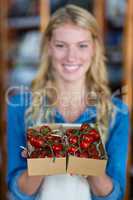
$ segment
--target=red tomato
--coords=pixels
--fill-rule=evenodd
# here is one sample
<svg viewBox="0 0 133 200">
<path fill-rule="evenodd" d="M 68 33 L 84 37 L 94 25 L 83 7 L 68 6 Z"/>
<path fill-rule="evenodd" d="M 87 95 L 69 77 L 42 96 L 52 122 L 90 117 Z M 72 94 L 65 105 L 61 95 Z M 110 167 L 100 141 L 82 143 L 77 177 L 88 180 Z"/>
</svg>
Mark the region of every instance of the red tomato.
<svg viewBox="0 0 133 200">
<path fill-rule="evenodd" d="M 33 135 L 31 133 L 27 133 L 27 139 L 30 140 L 30 139 Z"/>
<path fill-rule="evenodd" d="M 79 157 L 84 158 L 88 158 L 89 157 L 88 152 L 80 152 L 80 153 Z"/>
<path fill-rule="evenodd" d="M 80 148 L 83 149 L 87 149 L 91 143 L 84 139 L 84 141 L 83 139 L 80 143 Z"/>
<path fill-rule="evenodd" d="M 79 150 L 75 152 L 75 156 L 80 157 L 80 151 Z"/>
<path fill-rule="evenodd" d="M 36 148 L 39 148 L 43 146 L 44 142 L 44 140 L 43 139 L 36 136 L 31 136 L 29 139 L 30 144 Z"/>
<path fill-rule="evenodd" d="M 30 154 L 30 158 L 39 158 L 42 151 L 42 149 L 40 148 L 35 150 Z"/>
<path fill-rule="evenodd" d="M 63 149 L 63 145 L 61 144 L 54 144 L 53 143 L 52 148 L 54 152 L 59 152 Z"/>
<path fill-rule="evenodd" d="M 73 130 L 75 129 L 70 128 L 66 130 L 66 134 L 68 137 L 72 135 L 73 134 Z"/>
<path fill-rule="evenodd" d="M 80 131 L 88 130 L 90 127 L 91 126 L 87 123 L 83 123 L 80 128 Z"/>
<path fill-rule="evenodd" d="M 27 133 L 28 135 L 33 134 L 36 132 L 33 128 L 29 128 L 27 131 Z"/>
<path fill-rule="evenodd" d="M 99 156 L 97 155 L 93 155 L 92 158 L 95 159 L 99 159 Z"/>
<path fill-rule="evenodd" d="M 96 145 L 92 143 L 89 147 L 88 150 L 90 152 L 97 151 L 96 146 Z"/>
<path fill-rule="evenodd" d="M 47 156 L 47 157 L 52 158 L 53 157 L 52 153 L 49 153 Z"/>
<path fill-rule="evenodd" d="M 72 144 L 77 144 L 78 142 L 78 136 L 72 135 L 69 137 L 69 143 Z"/>
<path fill-rule="evenodd" d="M 73 146 L 69 146 L 67 150 L 67 151 L 69 154 L 73 154 L 77 151 L 77 147 Z"/>
<path fill-rule="evenodd" d="M 100 135 L 99 135 L 98 131 L 97 131 L 94 129 L 93 129 L 88 132 L 94 139 L 94 141 L 96 141 L 100 139 Z"/>
<path fill-rule="evenodd" d="M 94 158 L 99 158 L 99 153 L 95 145 L 90 145 L 90 147 L 88 149 L 89 157 Z"/>
<path fill-rule="evenodd" d="M 39 158 L 43 158 L 47 157 L 47 153 L 45 151 L 41 151 L 39 157 Z"/>
<path fill-rule="evenodd" d="M 35 151 L 33 151 L 30 156 L 30 158 L 38 158 L 38 153 Z"/>
<path fill-rule="evenodd" d="M 94 138 L 89 134 L 82 134 L 81 137 L 81 139 L 88 141 L 90 143 L 94 142 Z"/>
<path fill-rule="evenodd" d="M 65 157 L 65 154 L 64 153 L 56 152 L 55 155 L 55 157 Z"/>
</svg>

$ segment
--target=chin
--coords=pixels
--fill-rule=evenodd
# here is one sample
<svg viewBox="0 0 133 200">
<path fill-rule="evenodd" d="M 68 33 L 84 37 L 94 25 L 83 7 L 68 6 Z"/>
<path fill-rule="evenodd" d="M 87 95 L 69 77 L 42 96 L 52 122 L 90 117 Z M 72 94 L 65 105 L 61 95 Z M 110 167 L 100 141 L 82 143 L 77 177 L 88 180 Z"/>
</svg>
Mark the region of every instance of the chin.
<svg viewBox="0 0 133 200">
<path fill-rule="evenodd" d="M 79 82 L 77 81 L 81 80 L 81 77 L 77 77 L 73 76 L 75 77 L 68 76 L 67 77 L 63 77 L 63 79 L 65 82 L 72 83 Z M 84 79 L 83 77 L 82 79 Z"/>
</svg>

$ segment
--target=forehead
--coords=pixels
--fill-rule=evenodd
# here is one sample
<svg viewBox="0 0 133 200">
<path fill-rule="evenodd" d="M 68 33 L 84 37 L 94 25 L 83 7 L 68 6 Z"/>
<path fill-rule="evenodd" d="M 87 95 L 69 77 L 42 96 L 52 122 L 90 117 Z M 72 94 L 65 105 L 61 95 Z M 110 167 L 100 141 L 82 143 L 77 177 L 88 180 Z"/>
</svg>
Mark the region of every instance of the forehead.
<svg viewBox="0 0 133 200">
<path fill-rule="evenodd" d="M 59 27 L 54 30 L 53 29 L 52 39 L 55 40 L 69 42 L 77 42 L 91 39 L 92 38 L 91 35 L 90 31 L 88 30 L 75 25 L 70 24 L 67 24 L 63 25 Z"/>
</svg>

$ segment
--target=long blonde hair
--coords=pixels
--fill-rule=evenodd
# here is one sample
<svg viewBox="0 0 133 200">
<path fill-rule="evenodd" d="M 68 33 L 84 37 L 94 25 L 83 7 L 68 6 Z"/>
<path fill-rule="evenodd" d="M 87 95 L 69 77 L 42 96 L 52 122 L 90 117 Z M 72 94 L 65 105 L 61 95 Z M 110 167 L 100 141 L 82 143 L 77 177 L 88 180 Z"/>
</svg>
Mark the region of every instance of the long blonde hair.
<svg viewBox="0 0 133 200">
<path fill-rule="evenodd" d="M 95 47 L 95 54 L 91 66 L 88 71 L 86 77 L 86 83 L 89 91 L 94 91 L 97 96 L 98 100 L 96 106 L 97 104 L 97 120 L 102 126 L 103 133 L 107 132 L 107 124 L 109 117 L 112 112 L 113 108 L 113 104 L 111 103 L 110 92 L 108 85 L 107 75 L 105 63 L 104 51 L 101 37 L 99 28 L 95 19 L 89 12 L 77 6 L 68 4 L 64 7 L 59 9 L 53 14 L 45 31 L 43 34 L 41 50 L 40 67 L 38 72 L 35 78 L 32 83 L 33 100 L 31 105 L 28 109 L 26 113 L 26 118 L 31 117 L 35 120 L 38 118 L 40 110 L 42 103 L 42 99 L 41 97 L 45 95 L 45 89 L 49 84 L 52 85 L 54 80 L 52 76 L 50 64 L 50 60 L 48 54 L 48 43 L 51 39 L 53 30 L 63 25 L 63 24 L 70 23 L 78 26 L 82 28 L 86 29 L 91 32 Z M 36 95 L 38 91 L 40 95 Z"/>
</svg>

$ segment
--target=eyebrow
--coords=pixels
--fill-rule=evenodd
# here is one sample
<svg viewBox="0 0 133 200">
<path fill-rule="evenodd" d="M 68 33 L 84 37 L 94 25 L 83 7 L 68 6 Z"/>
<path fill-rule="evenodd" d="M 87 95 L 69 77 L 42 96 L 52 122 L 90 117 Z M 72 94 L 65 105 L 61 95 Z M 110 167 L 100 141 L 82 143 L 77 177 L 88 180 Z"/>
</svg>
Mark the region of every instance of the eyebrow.
<svg viewBox="0 0 133 200">
<path fill-rule="evenodd" d="M 85 40 L 77 42 L 78 43 L 86 43 L 91 41 L 89 40 Z M 55 42 L 66 43 L 67 43 L 67 42 L 60 40 L 55 40 Z"/>
</svg>

